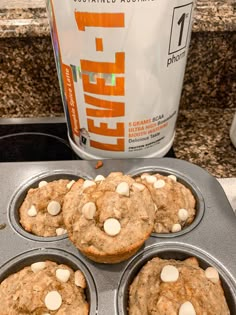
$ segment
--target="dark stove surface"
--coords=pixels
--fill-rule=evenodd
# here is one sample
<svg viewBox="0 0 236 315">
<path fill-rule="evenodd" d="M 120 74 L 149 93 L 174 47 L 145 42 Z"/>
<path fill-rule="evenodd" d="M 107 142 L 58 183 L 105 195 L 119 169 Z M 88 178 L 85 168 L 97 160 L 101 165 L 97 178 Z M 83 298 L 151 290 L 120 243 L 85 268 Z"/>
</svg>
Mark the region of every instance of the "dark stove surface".
<svg viewBox="0 0 236 315">
<path fill-rule="evenodd" d="M 30 120 L 24 119 L 5 121 L 2 119 L 0 126 L 0 162 L 12 162 L 35 161 L 71 160 L 80 159 L 72 150 L 67 139 L 67 125 L 63 120 L 57 119 L 34 119 Z M 175 157 L 173 147 L 167 154 L 166 157 Z"/>
</svg>

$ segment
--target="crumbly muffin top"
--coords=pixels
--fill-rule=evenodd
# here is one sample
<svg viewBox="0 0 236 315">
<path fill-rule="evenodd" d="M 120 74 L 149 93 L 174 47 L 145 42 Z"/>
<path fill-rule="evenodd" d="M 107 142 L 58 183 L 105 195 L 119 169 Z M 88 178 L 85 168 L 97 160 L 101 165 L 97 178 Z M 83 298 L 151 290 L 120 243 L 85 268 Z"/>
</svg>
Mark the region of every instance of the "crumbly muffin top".
<svg viewBox="0 0 236 315">
<path fill-rule="evenodd" d="M 66 179 L 62 179 L 49 182 L 41 181 L 38 188 L 30 188 L 19 210 L 20 223 L 26 231 L 36 235 L 45 237 L 61 235 L 66 233 L 61 210 L 63 203 L 65 194 L 69 191 L 74 181 L 70 181 Z"/>
<path fill-rule="evenodd" d="M 196 214 L 195 206 L 196 202 L 194 197 L 191 191 L 181 183 L 177 181 L 179 180 L 173 175 L 165 176 L 159 174 L 155 174 L 151 175 L 146 173 L 138 177 L 137 181 L 147 186 L 150 192 L 156 207 L 155 219 L 154 228 L 154 232 L 159 233 L 164 233 L 177 232 L 186 226 L 192 223 Z"/>
<path fill-rule="evenodd" d="M 195 258 L 190 258 L 183 261 L 173 260 L 165 260 L 155 257 L 146 264 L 137 275 L 130 287 L 129 298 L 129 315 L 216 315 L 228 315 L 230 314 L 221 285 L 218 272 L 212 267 L 207 268 L 205 271 L 199 267 L 198 262 Z"/>
<path fill-rule="evenodd" d="M 0 284 L 0 315 L 42 315 L 46 314 L 55 315 L 66 315 L 71 314 L 88 315 L 89 311 L 89 307 L 83 290 L 86 288 L 86 281 L 83 274 L 80 270 L 74 271 L 69 267 L 63 264 L 58 264 L 51 261 L 41 261 L 26 267 L 16 273 L 11 275 Z"/>
<path fill-rule="evenodd" d="M 81 250 L 94 253 L 98 255 L 112 255 L 122 253 L 130 250 L 149 236 L 153 228 L 154 216 L 154 206 L 148 189 L 143 185 L 137 184 L 133 178 L 118 172 L 113 172 L 106 178 L 99 176 L 93 181 L 85 180 L 81 179 L 73 185 L 72 189 L 65 197 L 63 208 L 63 215 L 68 234 L 73 243 Z"/>
</svg>

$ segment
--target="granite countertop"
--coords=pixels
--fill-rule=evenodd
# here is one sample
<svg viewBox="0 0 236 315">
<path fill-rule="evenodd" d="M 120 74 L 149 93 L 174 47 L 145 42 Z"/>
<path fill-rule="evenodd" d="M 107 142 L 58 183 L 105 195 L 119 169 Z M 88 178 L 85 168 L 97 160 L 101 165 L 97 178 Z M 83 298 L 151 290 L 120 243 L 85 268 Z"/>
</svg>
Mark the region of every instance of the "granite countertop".
<svg viewBox="0 0 236 315">
<path fill-rule="evenodd" d="M 233 109 L 203 108 L 203 109 L 198 108 L 196 109 L 188 110 L 184 109 L 180 110 L 177 123 L 176 134 L 174 142 L 174 147 L 177 158 L 183 159 L 198 165 L 204 168 L 215 177 L 236 177 L 236 149 L 231 142 L 229 135 L 229 132 L 235 110 Z"/>
<path fill-rule="evenodd" d="M 222 46 L 217 60 L 211 56 L 207 59 L 209 46 L 205 45 L 198 45 L 198 50 L 190 52 L 192 65 L 185 77 L 185 85 L 183 93 L 185 103 L 181 105 L 178 118 L 174 143 L 174 148 L 177 158 L 187 160 L 204 168 L 216 177 L 236 177 L 236 150 L 229 139 L 229 131 L 235 110 L 235 84 L 229 84 L 233 78 L 233 74 L 235 67 L 235 60 L 232 47 L 228 53 L 226 39 L 230 42 L 235 40 L 236 22 L 236 0 L 221 0 L 217 1 L 209 0 L 198 0 L 193 29 L 196 36 L 193 40 L 197 43 L 200 35 L 203 43 L 205 34 L 216 32 L 214 34 L 228 33 Z M 45 39 L 45 46 L 39 50 L 48 49 L 49 27 L 45 7 L 45 0 L 14 0 L 10 2 L 6 0 L 0 0 L 0 39 L 8 41 L 16 37 L 24 39 L 35 37 L 34 42 L 27 43 L 30 51 L 39 38 Z M 24 110 L 16 104 L 14 99 L 8 103 L 9 107 L 6 117 L 24 117 L 25 112 L 27 117 L 33 117 L 64 116 L 59 91 L 56 95 L 52 94 L 59 89 L 56 74 L 54 72 L 52 91 L 48 91 L 50 100 L 55 101 L 50 105 L 44 102 L 43 106 L 32 109 L 30 104 L 24 104 Z M 39 71 L 36 65 L 26 71 L 24 67 L 25 59 L 19 53 L 16 57 L 21 60 L 20 67 L 16 67 L 9 77 L 14 80 L 21 74 L 32 80 Z M 38 89 L 42 93 L 40 86 L 30 87 L 31 82 L 23 89 L 29 94 L 29 102 L 33 101 Z M 46 71 L 56 71 L 51 59 L 46 68 L 40 70 L 40 80 L 48 80 Z M 222 67 L 222 61 L 225 66 L 227 78 L 221 73 L 218 79 L 216 75 Z M 216 47 L 221 39 L 221 34 L 217 40 L 211 40 L 210 45 Z M 201 62 L 200 71 L 196 76 L 194 65 L 199 65 L 199 58 Z M 199 85 L 201 85 L 201 94 L 191 92 Z M 209 91 L 209 82 L 211 82 L 213 89 Z M 53 58 L 50 46 L 49 57 Z M 227 62 L 223 60 L 227 51 Z M 12 57 L 7 57 L 5 61 L 9 62 Z M 230 91 L 225 87 L 232 86 Z M 208 68 L 207 62 L 212 65 Z M 27 74 L 32 73 L 32 78 Z M 5 46 L 6 52 L 9 46 Z M 206 71 L 206 81 L 204 75 Z"/>
<path fill-rule="evenodd" d="M 44 0 L 14 0 L 10 1 L 6 0 L 1 0 L 0 5 L 0 37 L 13 37 L 18 36 L 22 37 L 35 36 L 46 36 L 50 33 L 45 5 L 46 1 Z M 212 31 L 232 31 L 236 30 L 236 4 L 235 0 L 197 0 L 193 29 L 194 32 Z"/>
</svg>

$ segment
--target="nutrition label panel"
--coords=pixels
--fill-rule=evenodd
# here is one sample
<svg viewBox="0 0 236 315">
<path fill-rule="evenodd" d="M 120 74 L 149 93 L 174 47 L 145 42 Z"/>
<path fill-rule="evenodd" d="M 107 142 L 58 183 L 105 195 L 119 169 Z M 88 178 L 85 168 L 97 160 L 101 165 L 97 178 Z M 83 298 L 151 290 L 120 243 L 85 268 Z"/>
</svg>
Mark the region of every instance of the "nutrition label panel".
<svg viewBox="0 0 236 315">
<path fill-rule="evenodd" d="M 169 50 L 169 55 L 178 52 L 183 49 L 186 48 L 187 43 L 188 35 L 190 31 L 192 10 L 193 5 L 192 1 L 191 3 L 181 6 L 175 7 L 173 10 L 172 24 L 170 37 Z"/>
</svg>

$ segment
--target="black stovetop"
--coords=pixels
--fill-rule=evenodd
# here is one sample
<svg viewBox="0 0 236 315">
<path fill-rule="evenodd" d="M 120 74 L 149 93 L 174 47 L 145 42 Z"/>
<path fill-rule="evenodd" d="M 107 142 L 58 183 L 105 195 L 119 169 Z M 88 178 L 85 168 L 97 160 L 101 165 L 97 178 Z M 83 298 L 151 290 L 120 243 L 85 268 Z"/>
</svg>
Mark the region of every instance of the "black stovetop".
<svg viewBox="0 0 236 315">
<path fill-rule="evenodd" d="M 67 138 L 67 127 L 65 122 L 59 120 L 59 122 L 51 122 L 50 119 L 45 119 L 45 123 L 41 118 L 39 123 L 35 119 L 30 123 L 19 119 L 20 123 L 15 123 L 16 120 L 13 119 L 13 122 L 4 123 L 4 119 L 0 126 L 0 162 L 11 162 L 34 161 L 72 160 L 81 159 L 72 151 Z M 173 148 L 165 156 L 171 157 L 175 157 Z"/>
</svg>

